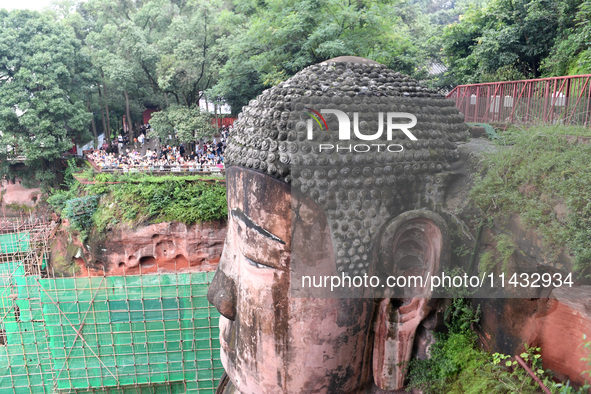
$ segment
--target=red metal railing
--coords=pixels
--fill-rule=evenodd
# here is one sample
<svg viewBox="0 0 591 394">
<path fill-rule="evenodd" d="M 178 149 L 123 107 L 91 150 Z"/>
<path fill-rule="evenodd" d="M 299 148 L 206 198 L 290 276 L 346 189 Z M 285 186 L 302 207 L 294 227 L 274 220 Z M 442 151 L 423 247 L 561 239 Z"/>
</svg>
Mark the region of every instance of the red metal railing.
<svg viewBox="0 0 591 394">
<path fill-rule="evenodd" d="M 591 74 L 585 75 L 570 76 L 514 81 L 461 85 L 454 88 L 446 97 L 455 100 L 456 107 L 464 114 L 466 122 L 482 123 L 495 122 L 524 123 L 565 124 L 587 126 L 591 126 Z"/>
<path fill-rule="evenodd" d="M 233 126 L 233 124 L 237 119 L 238 118 L 230 117 L 225 117 L 223 118 L 219 118 L 217 119 L 218 123 L 218 127 L 228 127 Z M 215 125 L 216 119 L 212 119 L 211 123 Z"/>
</svg>

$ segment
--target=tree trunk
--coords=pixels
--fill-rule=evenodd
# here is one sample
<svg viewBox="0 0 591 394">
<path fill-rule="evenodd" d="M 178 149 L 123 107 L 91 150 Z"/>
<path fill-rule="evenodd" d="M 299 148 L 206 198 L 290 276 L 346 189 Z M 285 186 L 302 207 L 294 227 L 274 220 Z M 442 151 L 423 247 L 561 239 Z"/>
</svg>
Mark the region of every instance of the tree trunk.
<svg viewBox="0 0 591 394">
<path fill-rule="evenodd" d="M 109 111 L 108 102 L 108 97 L 104 75 L 104 71 L 102 74 L 103 80 L 103 93 L 105 109 L 107 125 L 107 131 L 108 135 L 106 136 L 105 136 L 108 140 L 109 147 L 111 147 L 111 128 Z"/>
<path fill-rule="evenodd" d="M 94 115 L 91 109 L 90 103 L 90 99 L 88 97 L 87 102 L 87 106 L 88 110 L 91 114 L 92 115 L 91 120 L 91 128 L 94 138 L 94 143 L 95 147 L 98 147 L 98 138 L 95 121 L 94 120 Z"/>
<path fill-rule="evenodd" d="M 130 135 L 132 132 L 132 124 L 130 114 L 129 99 L 127 90 L 124 90 L 124 92 L 126 103 L 126 115 L 128 127 L 128 137 L 130 137 Z"/>
<path fill-rule="evenodd" d="M 216 134 L 219 134 L 219 129 L 220 129 L 219 125 L 218 108 L 217 101 L 214 101 L 214 111 L 216 123 Z"/>
<path fill-rule="evenodd" d="M 100 86 L 98 86 L 98 90 L 100 105 L 99 105 L 101 112 L 103 130 L 104 140 L 109 140 L 108 135 L 108 131 L 107 124 L 106 124 L 104 111 L 102 103 L 102 95 L 101 91 Z"/>
</svg>

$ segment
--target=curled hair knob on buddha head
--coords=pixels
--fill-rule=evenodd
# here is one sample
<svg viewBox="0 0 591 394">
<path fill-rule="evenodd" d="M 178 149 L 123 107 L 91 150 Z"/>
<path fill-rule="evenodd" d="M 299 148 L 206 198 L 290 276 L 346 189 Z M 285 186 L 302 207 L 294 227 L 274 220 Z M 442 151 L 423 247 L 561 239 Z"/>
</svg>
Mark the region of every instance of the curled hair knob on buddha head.
<svg viewBox="0 0 591 394">
<path fill-rule="evenodd" d="M 355 57 L 338 57 L 306 68 L 284 82 L 264 92 L 246 106 L 235 125 L 228 142 L 227 167 L 239 166 L 258 171 L 291 184 L 293 188 L 316 201 L 324 210 L 337 238 L 356 240 L 362 250 L 370 250 L 371 231 L 356 229 L 343 230 L 349 220 L 347 215 L 340 217 L 339 212 L 379 212 L 371 218 L 359 218 L 371 222 L 370 228 L 380 228 L 386 217 L 394 217 L 405 210 L 421 207 L 422 197 L 431 181 L 425 181 L 422 175 L 433 175 L 449 170 L 451 162 L 458 159 L 456 143 L 467 138 L 468 130 L 452 101 L 412 79 L 372 60 Z M 393 133 L 390 141 L 385 130 L 388 121 L 383 117 L 388 113 L 411 113 L 418 120 L 413 130 L 417 140 L 413 141 L 400 131 Z M 342 111 L 353 123 L 356 118 L 359 122 L 350 127 L 350 140 L 340 140 L 339 120 L 331 112 L 321 115 L 322 109 Z M 360 273 L 367 269 L 366 259 L 358 249 L 343 252 L 358 263 L 348 263 L 347 268 Z M 357 134 L 374 135 L 381 121 L 383 133 L 374 140 L 361 139 Z M 392 144 L 396 144 L 396 149 L 385 149 Z M 310 128 L 312 126 L 312 139 L 308 139 Z M 346 192 L 346 198 L 341 198 L 341 191 Z M 369 190 L 373 193 L 360 193 Z"/>
</svg>

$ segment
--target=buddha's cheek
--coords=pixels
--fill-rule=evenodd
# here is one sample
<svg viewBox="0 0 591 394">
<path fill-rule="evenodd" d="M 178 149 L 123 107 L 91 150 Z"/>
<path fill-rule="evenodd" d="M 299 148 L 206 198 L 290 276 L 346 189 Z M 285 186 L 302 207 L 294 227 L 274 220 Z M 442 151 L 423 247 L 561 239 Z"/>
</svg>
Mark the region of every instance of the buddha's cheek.
<svg viewBox="0 0 591 394">
<path fill-rule="evenodd" d="M 228 332 L 222 333 L 227 337 L 229 342 L 235 343 L 234 383 L 242 393 L 268 393 L 275 392 L 278 387 L 284 388 L 286 381 L 285 363 L 287 358 L 288 314 L 287 309 L 287 294 L 289 290 L 288 273 L 280 270 L 265 268 L 257 268 L 243 262 L 240 269 L 240 283 L 238 290 L 237 321 L 233 324 L 228 324 Z"/>
<path fill-rule="evenodd" d="M 290 302 L 289 363 L 288 361 L 289 379 L 288 386 L 291 392 L 331 392 L 331 388 L 338 388 L 339 392 L 352 392 L 362 386 L 367 377 L 363 375 L 368 352 L 368 340 L 373 308 L 373 300 L 365 299 L 353 299 L 349 300 L 292 298 Z"/>
</svg>

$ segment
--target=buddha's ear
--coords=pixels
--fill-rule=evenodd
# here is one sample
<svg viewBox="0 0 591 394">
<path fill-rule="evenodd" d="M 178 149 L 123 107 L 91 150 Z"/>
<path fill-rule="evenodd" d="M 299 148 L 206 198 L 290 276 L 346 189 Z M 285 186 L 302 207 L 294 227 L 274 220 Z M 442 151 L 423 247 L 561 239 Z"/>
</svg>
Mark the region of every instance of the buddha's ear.
<svg viewBox="0 0 591 394">
<path fill-rule="evenodd" d="M 443 268 L 448 266 L 450 255 L 450 247 L 449 232 L 445 220 L 437 213 L 424 209 L 406 212 L 388 221 L 381 229 L 379 238 L 375 244 L 377 251 L 375 271 L 377 275 L 384 276 L 405 276 L 418 275 L 424 277 L 429 273 L 433 275 L 439 272 Z M 422 294 L 415 288 L 407 287 L 405 292 L 395 292 L 393 297 L 404 298 L 415 297 Z M 428 297 L 428 293 L 423 294 Z"/>
<path fill-rule="evenodd" d="M 416 331 L 420 323 L 428 316 L 432 309 L 430 285 L 422 288 L 408 288 L 402 293 L 393 293 L 392 298 L 384 298 L 379 301 L 374 328 L 373 371 L 375 384 L 382 390 L 399 390 L 403 388 L 408 364 L 411 358 Z M 439 273 L 441 267 L 446 265 L 450 251 L 448 230 L 444 220 L 434 212 L 423 210 L 416 210 L 407 212 L 389 221 L 384 227 L 379 241 L 378 272 L 385 279 L 388 275 L 397 276 L 421 276 L 422 278 Z"/>
</svg>

